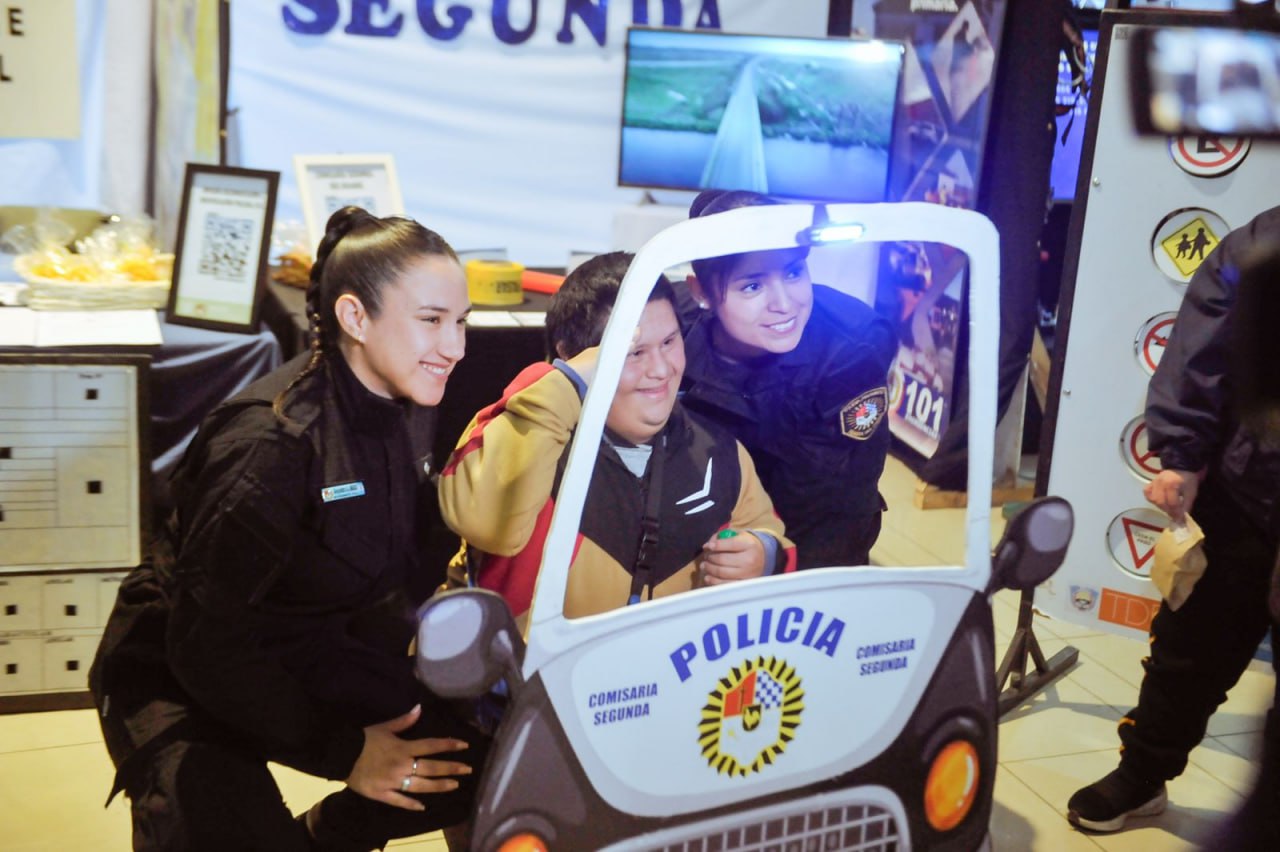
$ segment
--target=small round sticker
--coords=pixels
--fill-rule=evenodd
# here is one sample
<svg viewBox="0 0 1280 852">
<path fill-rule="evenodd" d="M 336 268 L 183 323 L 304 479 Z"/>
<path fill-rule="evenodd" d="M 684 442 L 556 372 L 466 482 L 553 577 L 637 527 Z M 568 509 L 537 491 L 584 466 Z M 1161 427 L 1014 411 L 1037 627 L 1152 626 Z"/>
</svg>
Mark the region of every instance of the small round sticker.
<svg viewBox="0 0 1280 852">
<path fill-rule="evenodd" d="M 1185 284 L 1222 239 L 1230 230 L 1226 222 L 1216 214 L 1204 208 L 1184 208 L 1168 214 L 1158 225 L 1153 235 L 1151 248 L 1154 263 L 1166 277 L 1177 283 Z"/>
<path fill-rule="evenodd" d="M 1172 160 L 1184 171 L 1196 177 L 1217 177 L 1229 173 L 1241 164 L 1251 149 L 1251 140 L 1246 137 L 1203 135 L 1172 137 L 1169 144 Z"/>
<path fill-rule="evenodd" d="M 1176 312 L 1163 312 L 1148 319 L 1140 328 L 1135 338 L 1134 344 L 1135 354 L 1141 367 L 1147 375 L 1153 375 L 1165 351 L 1176 317 Z"/>
<path fill-rule="evenodd" d="M 1162 468 L 1159 456 L 1149 449 L 1147 441 L 1147 430 L 1143 417 L 1136 417 L 1124 427 L 1120 442 L 1121 453 L 1129 469 L 1144 481 L 1152 481 Z"/>
<path fill-rule="evenodd" d="M 1134 508 L 1123 511 L 1113 519 L 1107 530 L 1107 546 L 1113 560 L 1126 574 L 1143 579 L 1148 579 L 1153 566 L 1156 541 L 1167 526 L 1169 519 L 1164 513 L 1152 508 Z"/>
</svg>

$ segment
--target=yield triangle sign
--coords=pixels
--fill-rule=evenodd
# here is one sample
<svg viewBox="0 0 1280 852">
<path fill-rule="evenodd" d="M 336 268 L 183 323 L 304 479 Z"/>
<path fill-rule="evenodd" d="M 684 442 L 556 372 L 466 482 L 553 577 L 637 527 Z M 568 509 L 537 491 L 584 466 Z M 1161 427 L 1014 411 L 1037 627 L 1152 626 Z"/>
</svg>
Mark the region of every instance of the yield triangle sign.
<svg viewBox="0 0 1280 852">
<path fill-rule="evenodd" d="M 1141 569 L 1148 560 L 1154 555 L 1155 545 L 1158 537 L 1163 531 L 1163 527 L 1126 517 L 1122 521 L 1129 548 L 1134 561 L 1135 569 Z"/>
</svg>

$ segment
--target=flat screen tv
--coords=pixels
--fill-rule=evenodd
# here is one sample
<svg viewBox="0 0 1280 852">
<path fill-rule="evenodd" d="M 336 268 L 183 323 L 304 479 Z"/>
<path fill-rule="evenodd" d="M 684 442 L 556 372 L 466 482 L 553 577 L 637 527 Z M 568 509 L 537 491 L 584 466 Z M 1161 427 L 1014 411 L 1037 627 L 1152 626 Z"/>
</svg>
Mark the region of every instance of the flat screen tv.
<svg viewBox="0 0 1280 852">
<path fill-rule="evenodd" d="M 872 202 L 885 200 L 891 139 L 904 59 L 904 45 L 895 41 L 734 35 L 713 31 L 632 28 L 628 31 L 619 164 L 619 185 L 647 188 L 698 190 L 707 188 L 752 190 L 778 197 L 808 200 Z"/>
<path fill-rule="evenodd" d="M 1076 69 L 1064 52 L 1060 52 L 1056 99 L 1057 106 L 1055 147 L 1051 166 L 1050 179 L 1053 202 L 1070 203 L 1074 200 L 1087 115 L 1088 98 L 1086 94 L 1075 90 L 1073 85 Z M 1086 81 L 1090 84 L 1098 42 L 1098 30 L 1084 27 L 1081 31 L 1085 48 Z"/>
</svg>

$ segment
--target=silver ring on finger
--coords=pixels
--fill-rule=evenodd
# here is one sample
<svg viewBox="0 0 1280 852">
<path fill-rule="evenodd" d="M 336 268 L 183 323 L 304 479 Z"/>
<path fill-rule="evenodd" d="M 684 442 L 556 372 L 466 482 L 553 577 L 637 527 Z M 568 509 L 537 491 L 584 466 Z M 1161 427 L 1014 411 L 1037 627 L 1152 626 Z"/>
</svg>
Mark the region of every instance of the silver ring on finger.
<svg viewBox="0 0 1280 852">
<path fill-rule="evenodd" d="M 413 775 L 406 775 L 403 779 L 401 783 L 400 788 L 401 792 L 408 792 L 411 785 L 413 779 Z"/>
<path fill-rule="evenodd" d="M 413 761 L 410 776 L 418 776 L 417 770 L 419 763 L 418 759 L 416 757 Z"/>
</svg>

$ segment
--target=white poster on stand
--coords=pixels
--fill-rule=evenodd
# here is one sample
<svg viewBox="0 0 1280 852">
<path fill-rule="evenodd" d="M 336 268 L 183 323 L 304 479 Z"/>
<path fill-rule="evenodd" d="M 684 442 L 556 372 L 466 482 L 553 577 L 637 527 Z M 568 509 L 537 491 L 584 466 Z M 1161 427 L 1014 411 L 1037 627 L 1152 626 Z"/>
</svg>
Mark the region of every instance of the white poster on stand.
<svg viewBox="0 0 1280 852">
<path fill-rule="evenodd" d="M 1147 450 L 1144 413 L 1148 383 L 1158 364 L 1191 275 L 1227 232 L 1276 204 L 1275 176 L 1280 170 L 1280 146 L 1244 144 L 1229 137 L 1139 138 L 1129 113 L 1129 37 L 1135 24 L 1170 23 L 1159 12 L 1104 15 L 1083 170 L 1072 232 L 1078 234 L 1076 274 L 1066 327 L 1059 330 L 1061 377 L 1047 493 L 1069 499 L 1075 511 L 1075 532 L 1064 566 L 1036 593 L 1036 606 L 1050 616 L 1130 636 L 1145 634 L 1159 604 L 1159 594 L 1149 579 L 1155 541 L 1169 519 L 1145 500 L 1142 487 L 1160 471 L 1159 460 Z"/>
<path fill-rule="evenodd" d="M 347 206 L 358 206 L 379 217 L 404 214 L 404 206 L 393 158 L 388 154 L 352 155 L 299 155 L 294 156 L 295 172 L 310 246 L 314 250 L 324 235 L 326 223 L 333 213 Z"/>
</svg>

